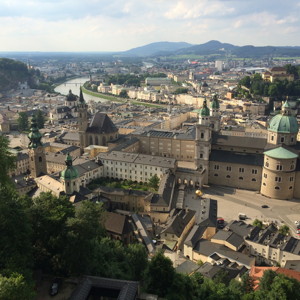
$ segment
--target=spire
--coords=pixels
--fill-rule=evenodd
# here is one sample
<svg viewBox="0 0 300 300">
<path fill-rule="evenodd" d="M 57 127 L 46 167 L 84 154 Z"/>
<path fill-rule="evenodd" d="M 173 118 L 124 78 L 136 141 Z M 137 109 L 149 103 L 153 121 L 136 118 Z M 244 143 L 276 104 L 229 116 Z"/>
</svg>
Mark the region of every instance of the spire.
<svg viewBox="0 0 300 300">
<path fill-rule="evenodd" d="M 218 96 L 215 94 L 213 97 L 213 99 L 211 103 L 211 108 L 214 109 L 219 109 L 220 107 L 218 99 Z"/>
<path fill-rule="evenodd" d="M 31 124 L 30 133 L 29 132 L 28 137 L 30 141 L 30 142 L 28 146 L 30 148 L 36 148 L 43 145 L 41 141 L 42 135 L 39 131 L 39 129 L 38 129 L 35 115 L 34 114 L 31 120 Z"/>
<path fill-rule="evenodd" d="M 81 104 L 82 102 L 82 105 L 85 101 L 83 97 L 82 88 L 80 85 L 80 97 L 79 100 Z"/>
<path fill-rule="evenodd" d="M 206 98 L 203 103 L 203 105 L 201 109 L 200 110 L 200 116 L 209 116 L 210 112 L 209 108 L 207 107 L 207 103 Z"/>
<path fill-rule="evenodd" d="M 73 162 L 72 157 L 69 152 L 68 152 L 66 156 L 65 162 L 67 167 L 70 166 L 72 166 L 72 160 Z"/>
</svg>

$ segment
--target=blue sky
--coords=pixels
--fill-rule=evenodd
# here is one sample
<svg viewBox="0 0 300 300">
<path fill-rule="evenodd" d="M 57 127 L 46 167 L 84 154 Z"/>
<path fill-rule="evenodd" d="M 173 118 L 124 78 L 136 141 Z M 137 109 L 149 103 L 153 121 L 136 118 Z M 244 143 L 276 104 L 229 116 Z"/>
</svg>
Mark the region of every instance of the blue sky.
<svg viewBox="0 0 300 300">
<path fill-rule="evenodd" d="M 187 0 L 181 1 L 171 0 L 49 0 L 0 0 L 0 51 L 120 51 L 158 41 L 183 41 L 198 45 L 213 39 L 237 45 L 257 45 L 300 46 L 300 0 Z"/>
</svg>

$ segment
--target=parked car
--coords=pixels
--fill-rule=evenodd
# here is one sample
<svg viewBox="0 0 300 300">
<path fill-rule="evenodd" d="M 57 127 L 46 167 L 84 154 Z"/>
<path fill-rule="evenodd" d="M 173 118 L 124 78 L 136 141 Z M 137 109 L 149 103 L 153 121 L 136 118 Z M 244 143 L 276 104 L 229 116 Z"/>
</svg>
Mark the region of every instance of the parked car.
<svg viewBox="0 0 300 300">
<path fill-rule="evenodd" d="M 239 213 L 238 218 L 239 216 L 239 220 L 246 220 L 247 218 L 246 214 L 242 213 Z"/>
<path fill-rule="evenodd" d="M 225 227 L 225 223 L 223 218 L 219 217 L 217 219 L 217 228 L 222 229 Z"/>
<path fill-rule="evenodd" d="M 267 205 L 263 205 L 260 207 L 265 208 L 269 208 L 269 206 Z"/>
<path fill-rule="evenodd" d="M 55 278 L 52 282 L 50 286 L 49 295 L 52 296 L 53 296 L 57 295 L 62 283 L 62 279 L 60 278 Z"/>
</svg>

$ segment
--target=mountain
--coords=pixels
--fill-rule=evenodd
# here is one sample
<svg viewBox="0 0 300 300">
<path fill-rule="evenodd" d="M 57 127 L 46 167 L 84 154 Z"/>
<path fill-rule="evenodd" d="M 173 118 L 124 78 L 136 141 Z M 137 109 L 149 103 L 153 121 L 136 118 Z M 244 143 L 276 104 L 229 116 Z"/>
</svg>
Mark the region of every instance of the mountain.
<svg viewBox="0 0 300 300">
<path fill-rule="evenodd" d="M 185 42 L 154 42 L 156 43 L 151 43 L 143 46 L 134 48 L 120 53 L 121 55 L 128 56 L 145 56 L 164 55 L 171 54 L 178 50 L 190 47 L 193 45 Z"/>
<path fill-rule="evenodd" d="M 21 62 L 5 58 L 0 58 L 0 91 L 8 90 L 17 87 L 19 82 L 29 81 L 29 80 L 31 76 L 25 64 Z"/>
<path fill-rule="evenodd" d="M 268 46 L 264 46 L 258 47 L 251 45 L 241 46 L 237 46 L 227 43 L 223 43 L 213 40 L 206 43 L 192 46 L 184 49 L 177 50 L 173 55 L 223 55 L 228 54 L 243 58 L 251 58 L 271 56 L 291 56 L 293 57 L 300 56 L 300 47 L 286 47 Z"/>
</svg>

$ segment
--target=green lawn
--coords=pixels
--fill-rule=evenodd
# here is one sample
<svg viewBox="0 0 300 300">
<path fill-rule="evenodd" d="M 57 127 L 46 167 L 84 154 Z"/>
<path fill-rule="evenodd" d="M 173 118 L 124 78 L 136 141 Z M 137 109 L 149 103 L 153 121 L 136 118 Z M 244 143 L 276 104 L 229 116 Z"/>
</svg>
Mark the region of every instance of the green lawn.
<svg viewBox="0 0 300 300">
<path fill-rule="evenodd" d="M 114 188 L 120 188 L 128 190 L 129 189 L 133 190 L 146 191 L 153 192 L 157 192 L 157 188 L 152 187 L 149 183 L 142 183 L 134 182 L 130 180 L 119 180 L 119 181 L 107 178 L 99 178 L 94 180 L 86 186 L 92 190 L 97 188 L 100 186 L 104 186 Z"/>
</svg>

